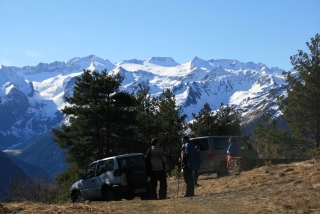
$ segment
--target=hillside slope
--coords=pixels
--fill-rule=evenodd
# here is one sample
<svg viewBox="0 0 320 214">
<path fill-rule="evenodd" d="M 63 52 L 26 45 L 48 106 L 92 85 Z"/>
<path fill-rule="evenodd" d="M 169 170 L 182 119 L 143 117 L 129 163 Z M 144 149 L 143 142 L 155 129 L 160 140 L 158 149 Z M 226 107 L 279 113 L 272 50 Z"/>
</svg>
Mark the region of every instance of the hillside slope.
<svg viewBox="0 0 320 214">
<path fill-rule="evenodd" d="M 200 186 L 195 189 L 196 196 L 191 198 L 182 198 L 185 188 L 182 179 L 168 178 L 168 195 L 169 199 L 165 200 L 142 201 L 137 198 L 130 201 L 123 200 L 118 202 L 89 202 L 74 204 L 69 202 L 57 205 L 41 204 L 28 202 L 16 203 L 4 203 L 0 204 L 0 212 L 25 213 L 132 213 L 217 213 L 236 214 L 267 213 L 320 213 L 320 161 L 310 160 L 309 161 L 299 162 L 288 164 L 275 165 L 256 168 L 250 171 L 243 172 L 238 176 L 230 176 L 219 178 L 214 174 L 200 175 L 199 180 Z"/>
<path fill-rule="evenodd" d="M 63 154 L 63 150 L 53 141 L 54 135 L 51 131 L 49 131 L 38 138 L 33 142 L 29 144 L 26 148 L 24 148 L 20 154 L 16 156 L 18 158 L 30 164 L 40 167 L 48 173 L 51 178 L 55 177 L 56 175 L 61 173 L 65 171 L 68 165 L 68 164 L 64 162 L 65 155 Z"/>
<path fill-rule="evenodd" d="M 7 189 L 10 185 L 11 179 L 13 179 L 17 178 L 18 175 L 20 179 L 25 179 L 28 177 L 24 170 L 21 167 L 14 163 L 14 162 L 9 156 L 9 155 L 1 151 L 0 152 L 0 201 L 6 197 L 7 197 Z"/>
</svg>

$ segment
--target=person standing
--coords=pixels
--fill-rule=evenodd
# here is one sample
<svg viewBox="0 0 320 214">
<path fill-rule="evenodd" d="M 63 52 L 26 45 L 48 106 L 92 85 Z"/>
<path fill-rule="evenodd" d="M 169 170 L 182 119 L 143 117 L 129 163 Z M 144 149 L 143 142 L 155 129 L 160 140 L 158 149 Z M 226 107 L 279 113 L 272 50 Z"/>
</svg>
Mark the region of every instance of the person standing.
<svg viewBox="0 0 320 214">
<path fill-rule="evenodd" d="M 182 140 L 183 144 L 182 150 L 181 153 L 181 167 L 183 171 L 183 175 L 186 186 L 186 192 L 184 196 L 185 197 L 193 197 L 194 195 L 194 184 L 193 171 L 197 171 L 201 162 L 200 154 L 197 151 L 193 142 L 189 141 L 189 137 L 188 136 L 184 136 Z"/>
<path fill-rule="evenodd" d="M 194 184 L 196 186 L 200 186 L 200 183 L 199 185 L 197 181 L 199 176 L 198 174 L 198 170 L 194 170 L 193 172 Z M 200 148 L 197 144 L 195 147 L 195 148 L 200 154 Z M 200 162 L 198 168 L 199 170 L 200 167 Z"/>
<path fill-rule="evenodd" d="M 157 192 L 156 192 L 158 184 L 158 180 L 160 184 L 159 191 L 159 199 L 166 199 L 167 191 L 167 184 L 165 168 L 166 158 L 161 148 L 160 147 L 160 143 L 158 139 L 157 138 L 153 138 L 151 142 L 152 145 L 147 152 L 146 157 L 146 165 L 147 177 L 151 177 L 150 194 L 150 199 L 158 199 Z"/>
<path fill-rule="evenodd" d="M 227 170 L 229 170 L 230 166 L 231 158 L 233 157 L 237 157 L 239 152 L 240 148 L 238 144 L 233 138 L 229 138 L 229 146 L 227 150 Z"/>
</svg>

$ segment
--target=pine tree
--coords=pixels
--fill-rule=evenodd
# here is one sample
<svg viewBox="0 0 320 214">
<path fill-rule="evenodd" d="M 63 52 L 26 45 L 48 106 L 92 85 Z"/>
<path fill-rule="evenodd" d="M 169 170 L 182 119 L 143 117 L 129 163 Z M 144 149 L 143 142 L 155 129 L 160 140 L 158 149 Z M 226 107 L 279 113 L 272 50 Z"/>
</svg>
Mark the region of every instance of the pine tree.
<svg viewBox="0 0 320 214">
<path fill-rule="evenodd" d="M 181 116 L 181 107 L 176 105 L 175 97 L 171 90 L 167 89 L 168 90 L 163 91 L 159 98 L 157 99 L 156 106 L 156 125 L 157 129 L 154 135 L 160 140 L 161 144 L 160 144 L 167 158 L 167 162 L 168 172 L 171 172 L 174 168 L 178 159 L 178 155 L 180 154 L 181 142 L 181 138 L 186 128 L 185 120 L 187 115 L 183 114 Z"/>
<path fill-rule="evenodd" d="M 147 148 L 151 146 L 151 139 L 155 137 L 158 133 L 159 128 L 157 127 L 156 120 L 156 103 L 157 105 L 156 99 L 151 97 L 150 91 L 150 87 L 149 86 L 140 84 L 139 87 L 138 91 L 136 92 L 137 106 L 137 122 L 135 128 L 136 128 L 136 132 L 135 147 L 139 148 L 141 153 L 141 151 L 147 151 Z"/>
<path fill-rule="evenodd" d="M 224 136 L 229 135 L 241 135 L 240 117 L 241 113 L 240 114 L 240 109 L 236 109 L 235 106 L 231 105 L 231 106 L 221 103 L 220 107 L 216 113 L 217 120 L 216 124 L 216 135 Z"/>
<path fill-rule="evenodd" d="M 216 127 L 215 121 L 216 123 L 217 118 L 216 114 L 215 116 L 209 104 L 207 103 L 205 103 L 203 108 L 199 111 L 199 112 L 197 116 L 195 113 L 192 113 L 192 116 L 194 120 L 193 122 L 188 124 L 189 127 L 192 131 L 192 135 L 195 136 L 207 136 L 214 135 L 213 130 L 216 130 L 215 125 Z"/>
<path fill-rule="evenodd" d="M 261 122 L 257 123 L 251 132 L 250 140 L 253 146 L 258 152 L 261 158 L 287 158 L 291 156 L 296 152 L 299 150 L 294 150 L 293 147 L 294 141 L 289 135 L 288 131 L 280 127 L 276 119 L 272 118 L 272 114 L 267 113 L 261 116 Z"/>
<path fill-rule="evenodd" d="M 127 136 L 133 134 L 132 127 L 135 123 L 136 114 L 135 109 L 136 102 L 133 96 L 120 90 L 119 88 L 124 78 L 118 74 L 108 74 L 104 69 L 101 73 L 94 71 L 84 70 L 81 76 L 76 78 L 73 95 L 66 98 L 68 105 L 61 111 L 69 117 L 69 125 L 62 125 L 62 130 L 52 129 L 55 136 L 54 140 L 61 148 L 66 149 L 66 162 L 71 163 L 76 163 L 80 167 L 84 167 L 92 161 L 120 153 L 126 148 L 126 141 L 122 140 Z"/>
<path fill-rule="evenodd" d="M 211 111 L 211 109 L 208 103 L 205 103 L 204 107 L 200 111 L 197 116 L 194 112 L 192 115 L 194 119 L 193 123 L 189 123 L 189 126 L 194 136 L 213 136 L 240 135 L 241 130 L 240 121 L 240 111 L 233 106 L 224 105 L 222 102 L 219 109 L 215 111 Z"/>
<path fill-rule="evenodd" d="M 319 51 L 320 43 L 320 35 L 316 34 L 314 38 L 311 38 L 311 44 L 306 43 L 311 53 L 309 54 L 301 50 L 295 55 L 290 57 L 292 65 L 298 73 L 290 72 L 285 72 L 283 73 L 287 81 L 291 87 L 287 91 L 287 97 L 280 97 L 281 104 L 280 105 L 280 109 L 283 113 L 284 118 L 290 128 L 290 130 L 295 138 L 300 139 L 300 141 L 304 147 L 310 148 L 314 147 L 319 148 L 320 144 L 320 49 Z"/>
<path fill-rule="evenodd" d="M 184 114 L 180 116 L 181 107 L 176 105 L 175 96 L 171 90 L 167 89 L 167 90 L 163 91 L 158 100 L 157 105 L 157 110 L 156 114 L 157 122 L 157 126 L 159 129 L 157 135 L 161 142 L 164 149 L 167 150 L 174 147 L 181 147 L 181 137 L 185 129 L 185 120 L 187 116 Z"/>
</svg>

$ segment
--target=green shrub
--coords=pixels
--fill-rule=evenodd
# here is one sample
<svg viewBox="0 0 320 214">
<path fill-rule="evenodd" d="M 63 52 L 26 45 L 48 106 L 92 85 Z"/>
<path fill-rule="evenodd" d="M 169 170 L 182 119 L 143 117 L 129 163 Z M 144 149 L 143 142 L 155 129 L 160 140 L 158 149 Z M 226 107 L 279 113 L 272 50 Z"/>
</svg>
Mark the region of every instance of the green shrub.
<svg viewBox="0 0 320 214">
<path fill-rule="evenodd" d="M 59 190 L 58 186 L 54 183 L 46 181 L 42 175 L 38 175 L 34 178 L 28 178 L 24 180 L 20 178 L 19 174 L 17 174 L 17 176 L 11 180 L 10 185 L 7 189 L 9 195 L 7 199 L 7 200 L 19 202 L 20 201 L 28 201 L 46 203 L 55 203 Z"/>
<path fill-rule="evenodd" d="M 308 150 L 307 151 L 307 157 L 316 159 L 320 159 L 320 149 L 318 148 L 312 148 Z"/>
<path fill-rule="evenodd" d="M 181 171 L 178 166 L 175 166 L 173 170 L 171 172 L 171 176 L 175 176 L 173 177 L 178 178 L 179 177 L 180 179 L 182 175 Z"/>
</svg>

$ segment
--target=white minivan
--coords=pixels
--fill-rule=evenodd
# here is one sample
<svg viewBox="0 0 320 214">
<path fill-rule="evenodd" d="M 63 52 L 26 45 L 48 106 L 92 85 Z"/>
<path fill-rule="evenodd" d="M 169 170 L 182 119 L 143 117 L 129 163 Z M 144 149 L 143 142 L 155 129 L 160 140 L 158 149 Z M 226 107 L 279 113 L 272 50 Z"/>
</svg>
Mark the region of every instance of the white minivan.
<svg viewBox="0 0 320 214">
<path fill-rule="evenodd" d="M 239 153 L 239 157 L 253 158 L 259 158 L 257 151 L 254 150 L 250 144 L 245 141 L 242 137 L 238 136 L 205 136 L 203 137 L 199 137 L 191 138 L 190 141 L 193 141 L 195 145 L 200 147 L 200 153 L 202 162 L 198 171 L 199 174 L 210 173 L 217 173 L 218 177 L 224 176 L 228 173 L 226 164 L 227 150 L 229 146 L 229 138 L 233 138 L 239 145 L 240 149 Z"/>
<path fill-rule="evenodd" d="M 141 153 L 133 153 L 131 154 L 127 154 L 110 157 L 95 161 L 90 164 L 82 178 L 71 186 L 70 190 L 70 194 L 72 202 L 77 202 L 81 197 L 88 200 L 106 200 L 104 201 L 120 200 L 121 198 L 132 199 L 136 196 L 140 196 L 141 199 L 147 199 L 147 184 L 145 164 L 145 156 Z"/>
</svg>

